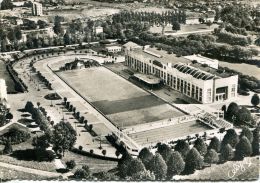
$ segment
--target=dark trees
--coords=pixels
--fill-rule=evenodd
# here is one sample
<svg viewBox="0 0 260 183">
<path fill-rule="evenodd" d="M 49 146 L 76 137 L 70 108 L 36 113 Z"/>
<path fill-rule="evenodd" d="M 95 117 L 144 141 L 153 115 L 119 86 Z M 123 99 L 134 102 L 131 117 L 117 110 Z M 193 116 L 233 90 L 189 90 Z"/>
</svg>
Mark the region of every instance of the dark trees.
<svg viewBox="0 0 260 183">
<path fill-rule="evenodd" d="M 173 152 L 170 157 L 167 164 L 167 177 L 170 181 L 174 175 L 178 175 L 184 170 L 185 166 L 185 162 L 184 162 L 182 157 L 180 153 L 177 151 L 175 152 Z"/>
<path fill-rule="evenodd" d="M 217 152 L 221 151 L 220 150 L 221 145 L 219 139 L 217 137 L 213 137 L 211 140 L 210 145 L 209 143 L 208 149 L 213 149 Z"/>
<path fill-rule="evenodd" d="M 189 144 L 184 140 L 178 140 L 176 146 L 175 145 L 174 150 L 179 152 L 182 156 L 185 161 L 186 156 L 190 149 Z"/>
<path fill-rule="evenodd" d="M 230 160 L 232 160 L 234 156 L 234 153 L 232 147 L 228 144 L 222 144 L 221 151 L 221 155 L 220 157 L 221 161 L 225 161 L 223 162 Z"/>
<path fill-rule="evenodd" d="M 204 160 L 205 162 L 210 164 L 215 163 L 217 163 L 219 161 L 219 157 L 217 152 L 213 149 L 209 149 L 204 158 Z"/>
<path fill-rule="evenodd" d="M 151 160 L 153 157 L 153 155 L 148 148 L 144 147 L 146 148 L 143 148 L 140 152 L 138 156 L 138 158 L 140 158 L 147 170 L 148 168 L 149 170 L 148 166 L 149 168 L 149 164 Z"/>
<path fill-rule="evenodd" d="M 254 94 L 251 99 L 251 102 L 253 106 L 255 106 L 259 105 L 260 101 L 260 99 L 258 95 L 259 94 Z"/>
<path fill-rule="evenodd" d="M 222 141 L 222 144 L 229 144 L 233 147 L 235 147 L 239 140 L 238 136 L 234 129 L 231 129 L 227 130 L 227 131 Z"/>
<path fill-rule="evenodd" d="M 167 170 L 167 166 L 164 160 L 160 154 L 158 153 L 157 152 L 150 162 L 150 170 L 154 173 L 156 180 L 164 180 L 166 178 Z"/>
<path fill-rule="evenodd" d="M 196 141 L 194 142 L 194 146 L 193 147 L 197 149 L 199 153 L 203 156 L 206 154 L 207 150 L 207 146 L 201 138 L 200 138 L 196 139 Z"/>
<path fill-rule="evenodd" d="M 243 160 L 243 158 L 251 155 L 252 153 L 252 147 L 250 141 L 246 138 L 248 137 L 243 136 L 240 140 L 238 144 L 236 145 L 235 158 L 238 160 Z"/>
<path fill-rule="evenodd" d="M 189 174 L 193 173 L 196 169 L 201 169 L 203 165 L 203 159 L 199 152 L 198 152 L 196 148 L 192 148 L 187 155 L 185 162 L 185 173 Z"/>
<path fill-rule="evenodd" d="M 260 144 L 259 137 L 259 127 L 257 128 L 253 131 L 253 135 L 252 148 L 253 155 L 259 155 L 259 142 Z"/>
</svg>

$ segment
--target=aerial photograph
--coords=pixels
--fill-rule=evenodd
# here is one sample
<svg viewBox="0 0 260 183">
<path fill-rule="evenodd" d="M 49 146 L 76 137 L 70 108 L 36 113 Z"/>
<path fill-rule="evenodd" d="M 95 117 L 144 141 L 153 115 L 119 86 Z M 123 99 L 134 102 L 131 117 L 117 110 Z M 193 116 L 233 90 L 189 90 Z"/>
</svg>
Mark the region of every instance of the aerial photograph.
<svg viewBox="0 0 260 183">
<path fill-rule="evenodd" d="M 25 181 L 82 181 L 86 182 L 97 181 L 153 181 L 157 182 L 166 181 L 192 182 L 199 181 L 243 181 L 260 182 L 260 176 L 260 43 L 260 0 L 0 0 L 0 182 Z"/>
</svg>

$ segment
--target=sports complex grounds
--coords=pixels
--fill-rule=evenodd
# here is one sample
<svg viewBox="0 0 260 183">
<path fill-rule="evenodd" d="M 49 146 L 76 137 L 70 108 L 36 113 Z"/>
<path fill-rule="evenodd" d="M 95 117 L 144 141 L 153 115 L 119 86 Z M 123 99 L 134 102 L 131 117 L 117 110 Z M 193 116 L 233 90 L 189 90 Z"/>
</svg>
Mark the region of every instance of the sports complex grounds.
<svg viewBox="0 0 260 183">
<path fill-rule="evenodd" d="M 81 69 L 62 71 L 57 73 L 61 78 L 75 90 L 83 96 L 90 102 L 118 128 L 128 130 L 134 128 L 144 128 L 139 132 L 132 131 L 127 135 L 140 145 L 143 145 L 174 138 L 183 137 L 193 133 L 202 133 L 210 128 L 193 120 L 183 123 L 164 126 L 154 125 L 159 127 L 149 128 L 150 124 L 155 124 L 165 120 L 180 118 L 186 115 L 186 114 L 161 99 L 142 89 L 118 75 L 106 68 L 101 66 L 98 67 L 94 67 Z"/>
</svg>

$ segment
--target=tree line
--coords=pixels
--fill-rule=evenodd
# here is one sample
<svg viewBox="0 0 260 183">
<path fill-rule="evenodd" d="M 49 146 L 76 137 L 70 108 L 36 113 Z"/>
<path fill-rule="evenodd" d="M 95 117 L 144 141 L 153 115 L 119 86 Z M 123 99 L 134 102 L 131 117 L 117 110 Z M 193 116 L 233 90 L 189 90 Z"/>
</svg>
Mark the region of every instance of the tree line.
<svg viewBox="0 0 260 183">
<path fill-rule="evenodd" d="M 252 133 L 248 128 L 244 127 L 239 137 L 234 129 L 227 130 L 222 142 L 216 137 L 212 138 L 209 145 L 206 144 L 203 139 L 197 138 L 192 149 L 189 144 L 189 143 L 184 140 L 178 140 L 174 147 L 170 147 L 169 145 L 158 143 L 156 153 L 154 154 L 147 148 L 143 148 L 136 159 L 131 157 L 129 154 L 125 153 L 122 158 L 118 163 L 118 176 L 125 180 L 172 180 L 173 176 L 181 174 L 182 175 L 191 174 L 207 165 L 215 164 L 220 162 L 221 163 L 232 160 L 243 160 L 245 157 L 259 155 L 259 130 L 257 127 Z"/>
<path fill-rule="evenodd" d="M 151 25 L 155 25 L 162 24 L 166 25 L 167 24 L 172 24 L 172 22 L 177 22 L 185 24 L 186 22 L 186 14 L 184 10 L 174 10 L 172 11 L 166 11 L 161 13 L 151 12 L 144 12 L 124 11 L 113 15 L 112 18 L 113 23 L 121 23 L 123 24 L 130 21 L 143 22 L 147 22 Z"/>
</svg>

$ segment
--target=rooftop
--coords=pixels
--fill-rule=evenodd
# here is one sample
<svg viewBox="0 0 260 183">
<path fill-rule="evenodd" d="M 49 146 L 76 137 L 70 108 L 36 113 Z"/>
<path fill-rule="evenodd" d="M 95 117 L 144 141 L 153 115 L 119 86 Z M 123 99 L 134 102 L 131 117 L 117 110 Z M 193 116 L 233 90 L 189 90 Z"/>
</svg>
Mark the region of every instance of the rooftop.
<svg viewBox="0 0 260 183">
<path fill-rule="evenodd" d="M 174 54 L 168 54 L 166 51 L 162 50 L 158 50 L 155 48 L 146 48 L 145 50 L 139 49 L 137 49 L 130 52 L 132 52 L 137 54 L 141 54 L 144 58 L 149 58 L 153 61 L 157 61 L 161 63 L 166 65 L 171 62 L 172 66 L 172 67 L 176 68 L 179 65 L 185 65 L 186 69 L 182 68 L 180 72 L 184 71 L 188 73 L 189 73 L 188 68 L 192 69 L 193 70 L 200 70 L 201 75 L 196 74 L 196 78 L 206 80 L 214 78 L 222 78 L 229 77 L 234 74 L 224 72 L 220 72 L 219 70 L 212 68 L 209 67 L 199 63 L 195 63 L 190 60 L 183 57 L 178 57 Z M 206 60 L 206 57 L 202 57 L 205 58 Z"/>
</svg>

